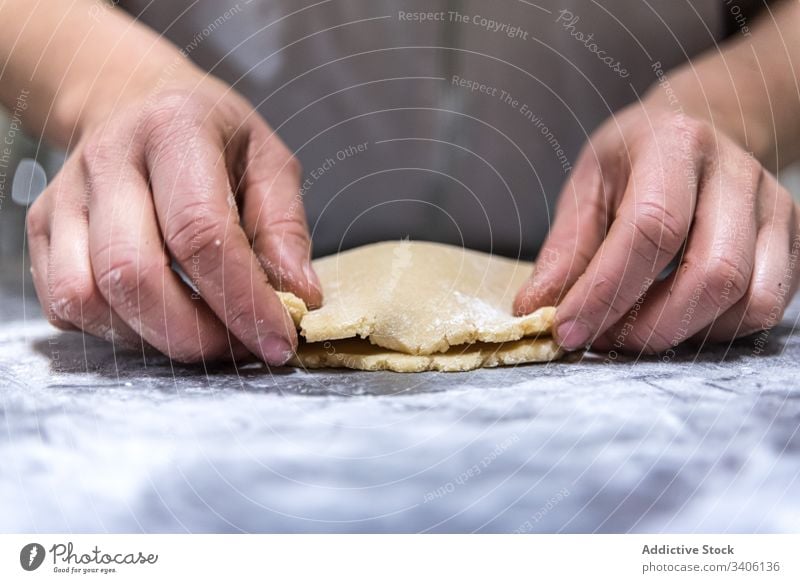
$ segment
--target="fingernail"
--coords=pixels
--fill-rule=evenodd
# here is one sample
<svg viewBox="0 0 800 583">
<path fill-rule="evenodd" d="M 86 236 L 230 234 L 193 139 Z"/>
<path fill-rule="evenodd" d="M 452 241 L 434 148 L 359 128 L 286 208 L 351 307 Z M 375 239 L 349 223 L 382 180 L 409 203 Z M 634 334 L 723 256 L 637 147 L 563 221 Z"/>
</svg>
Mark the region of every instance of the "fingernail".
<svg viewBox="0 0 800 583">
<path fill-rule="evenodd" d="M 310 309 L 320 308 L 323 294 L 321 284 L 316 274 L 310 261 L 309 261 L 303 266 L 303 271 L 307 284 L 307 307 Z"/>
<path fill-rule="evenodd" d="M 576 350 L 585 347 L 589 340 L 591 333 L 587 326 L 578 320 L 571 320 L 563 323 L 558 326 L 556 332 L 556 339 L 561 346 L 567 350 Z"/>
<path fill-rule="evenodd" d="M 523 291 L 518 297 L 516 313 L 520 316 L 525 315 L 530 313 L 535 304 L 537 290 L 533 282 L 527 284 Z"/>
<path fill-rule="evenodd" d="M 310 261 L 307 261 L 304 265 L 303 270 L 304 274 L 309 285 L 319 291 L 321 291 L 321 285 L 317 275 L 316 274 Z"/>
<path fill-rule="evenodd" d="M 268 365 L 281 366 L 293 357 L 294 353 L 290 343 L 284 338 L 275 334 L 269 334 L 261 341 L 261 349 L 262 355 Z"/>
</svg>

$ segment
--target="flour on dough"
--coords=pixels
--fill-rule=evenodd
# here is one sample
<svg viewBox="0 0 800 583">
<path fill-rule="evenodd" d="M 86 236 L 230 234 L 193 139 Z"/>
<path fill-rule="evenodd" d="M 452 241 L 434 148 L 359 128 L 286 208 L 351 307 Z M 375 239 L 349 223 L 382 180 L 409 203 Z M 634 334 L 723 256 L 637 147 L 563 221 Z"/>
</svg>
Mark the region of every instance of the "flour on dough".
<svg viewBox="0 0 800 583">
<path fill-rule="evenodd" d="M 532 264 L 452 246 L 425 242 L 399 241 L 368 245 L 315 261 L 313 265 L 323 286 L 324 306 L 307 314 L 301 321 L 301 335 L 309 342 L 360 337 L 377 346 L 409 354 L 425 355 L 447 351 L 451 347 L 480 341 L 496 343 L 513 341 L 550 330 L 555 313 L 555 308 L 544 308 L 524 317 L 512 317 L 512 303 L 517 292 L 531 272 Z"/>
<path fill-rule="evenodd" d="M 436 243 L 401 241 L 372 244 L 314 261 L 314 267 L 323 287 L 324 305 L 319 310 L 308 311 L 303 301 L 290 293 L 278 293 L 303 338 L 293 365 L 310 367 L 343 367 L 367 370 L 392 370 L 403 372 L 430 370 L 460 370 L 552 360 L 561 356 L 561 350 L 549 336 L 556 308 L 543 308 L 525 317 L 511 316 L 514 296 L 531 272 L 534 264 Z"/>
</svg>

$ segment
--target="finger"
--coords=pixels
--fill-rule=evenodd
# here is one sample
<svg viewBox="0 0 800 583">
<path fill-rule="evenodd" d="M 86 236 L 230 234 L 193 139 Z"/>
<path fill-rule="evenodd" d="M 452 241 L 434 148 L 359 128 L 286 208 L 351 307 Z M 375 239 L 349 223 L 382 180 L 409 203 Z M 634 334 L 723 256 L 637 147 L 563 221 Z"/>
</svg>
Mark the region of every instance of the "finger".
<svg viewBox="0 0 800 583">
<path fill-rule="evenodd" d="M 30 269 L 36 294 L 45 316 L 52 325 L 63 330 L 76 330 L 73 325 L 58 318 L 53 309 L 53 304 L 49 287 L 49 249 L 50 245 L 49 228 L 49 205 L 50 197 L 45 192 L 28 210 L 26 221 L 26 230 L 31 267 Z"/>
<path fill-rule="evenodd" d="M 588 145 L 581 154 L 568 182 L 560 195 L 556 216 L 548 236 L 538 255 L 533 273 L 517 294 L 514 306 L 516 315 L 524 315 L 544 306 L 556 305 L 584 271 L 600 246 L 609 226 L 613 201 L 608 198 L 610 193 L 620 191 L 616 186 L 623 166 L 614 164 L 611 160 L 601 160 L 596 156 L 601 155 Z"/>
<path fill-rule="evenodd" d="M 760 165 L 750 157 L 728 145 L 721 147 L 717 161 L 704 172 L 691 232 L 681 261 L 677 269 L 665 280 L 652 286 L 643 301 L 639 301 L 634 308 L 603 335 L 614 350 L 640 351 L 650 353 L 661 352 L 682 343 L 725 313 L 745 295 L 753 269 L 756 251 L 757 219 L 754 203 L 759 186 Z M 604 343 L 594 343 L 600 348 Z"/>
<path fill-rule="evenodd" d="M 565 349 L 583 348 L 629 311 L 635 303 L 679 251 L 688 234 L 697 190 L 696 180 L 699 158 L 695 148 L 686 148 L 676 144 L 676 138 L 657 140 L 652 139 L 636 154 L 621 203 L 607 237 L 583 274 L 561 302 L 556 317 L 556 339 Z"/>
<path fill-rule="evenodd" d="M 311 264 L 311 242 L 300 192 L 301 168 L 297 161 L 264 122 L 256 116 L 250 123 L 246 131 L 239 132 L 245 141 L 244 167 L 238 188 L 242 193 L 242 224 L 252 244 L 253 248 L 273 287 L 280 290 L 292 292 L 300 297 L 312 308 L 321 306 L 322 297 L 321 286 Z"/>
<path fill-rule="evenodd" d="M 282 365 L 291 357 L 297 344 L 296 333 L 291 319 L 271 287 L 241 227 L 228 176 L 220 136 L 209 129 L 199 129 L 196 120 L 178 120 L 175 126 L 161 124 L 151 133 L 147 157 L 156 210 L 163 235 L 170 252 L 186 273 L 191 274 L 204 300 L 229 330 L 253 353 L 272 365 Z"/>
<path fill-rule="evenodd" d="M 185 362 L 200 362 L 241 357 L 244 347 L 235 339 L 231 342 L 223 325 L 198 295 L 192 298 L 191 291 L 170 267 L 171 262 L 165 252 L 148 185 L 142 171 L 124 160 L 125 154 L 116 154 L 111 146 L 87 149 L 84 162 L 91 168 L 93 193 L 90 206 L 90 243 L 93 271 L 100 291 L 108 303 L 151 345 L 174 360 Z"/>
<path fill-rule="evenodd" d="M 48 261 L 48 286 L 53 316 L 99 338 L 129 348 L 142 348 L 141 338 L 117 315 L 105 300 L 95 284 L 89 252 L 89 232 L 86 210 L 84 203 L 86 188 L 85 176 L 77 164 L 68 164 L 62 171 L 60 178 L 54 183 L 51 198 L 53 207 L 50 213 L 50 243 Z"/>
<path fill-rule="evenodd" d="M 697 334 L 695 341 L 724 342 L 762 330 L 770 329 L 780 322 L 788 301 L 792 298 L 798 287 L 798 255 L 800 251 L 800 239 L 798 235 L 798 210 L 790 195 L 781 187 L 772 175 L 764 171 L 761 187 L 757 196 L 760 228 L 757 237 L 755 253 L 755 266 L 746 293 L 735 305 L 711 325 Z"/>
</svg>

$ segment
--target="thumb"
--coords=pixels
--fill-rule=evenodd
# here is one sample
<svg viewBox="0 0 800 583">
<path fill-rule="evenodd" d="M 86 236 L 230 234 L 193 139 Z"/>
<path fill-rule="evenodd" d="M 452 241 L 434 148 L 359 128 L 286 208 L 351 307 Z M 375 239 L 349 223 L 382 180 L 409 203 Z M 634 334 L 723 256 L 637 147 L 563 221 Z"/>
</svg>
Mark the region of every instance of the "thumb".
<svg viewBox="0 0 800 583">
<path fill-rule="evenodd" d="M 555 218 L 547 238 L 537 257 L 533 273 L 523 285 L 517 295 L 514 304 L 515 314 L 522 315 L 530 313 L 541 307 L 557 305 L 584 271 L 602 243 L 609 225 L 614 205 L 614 194 L 608 170 L 605 177 L 598 154 L 588 145 L 582 153 L 560 195 Z"/>
<path fill-rule="evenodd" d="M 269 126 L 255 112 L 247 127 L 244 160 L 238 191 L 242 200 L 242 223 L 252 243 L 254 250 L 272 285 L 277 290 L 290 291 L 304 300 L 309 307 L 318 307 L 322 301 L 321 286 L 311 264 L 311 243 L 300 188 L 302 170 L 298 161 Z"/>
</svg>

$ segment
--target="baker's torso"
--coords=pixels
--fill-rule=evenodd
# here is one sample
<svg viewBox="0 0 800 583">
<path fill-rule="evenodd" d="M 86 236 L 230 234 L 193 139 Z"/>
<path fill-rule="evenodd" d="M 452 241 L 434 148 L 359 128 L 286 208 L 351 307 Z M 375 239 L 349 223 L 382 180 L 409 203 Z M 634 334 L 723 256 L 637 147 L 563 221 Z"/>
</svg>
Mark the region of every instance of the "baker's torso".
<svg viewBox="0 0 800 583">
<path fill-rule="evenodd" d="M 531 255 L 544 238 L 557 194 L 588 134 L 614 111 L 640 97 L 655 80 L 654 62 L 665 70 L 714 45 L 723 36 L 723 3 L 719 0 L 653 1 L 525 0 L 183 0 L 153 3 L 148 0 L 125 0 L 121 5 L 152 28 L 162 32 L 193 60 L 246 95 L 304 164 L 305 173 L 302 191 L 318 255 L 372 241 L 405 237 L 448 242 L 513 255 Z"/>
</svg>

